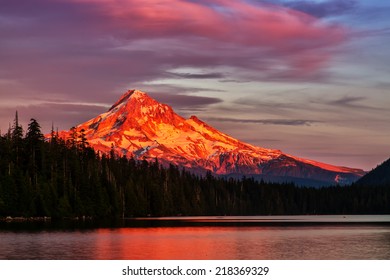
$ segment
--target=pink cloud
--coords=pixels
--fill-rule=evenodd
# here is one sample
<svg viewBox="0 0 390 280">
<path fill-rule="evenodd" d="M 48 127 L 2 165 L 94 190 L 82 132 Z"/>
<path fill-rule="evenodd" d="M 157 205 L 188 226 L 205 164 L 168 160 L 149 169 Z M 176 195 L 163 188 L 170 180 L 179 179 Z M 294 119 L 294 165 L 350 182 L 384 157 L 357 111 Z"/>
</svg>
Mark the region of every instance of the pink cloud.
<svg viewBox="0 0 390 280">
<path fill-rule="evenodd" d="M 22 5 L 11 0 L 2 6 L 0 13 L 10 24 L 10 28 L 0 28 L 0 36 L 5 43 L 0 45 L 0 54 L 3 67 L 3 79 L 16 80 L 27 89 L 77 98 L 89 99 L 85 92 L 95 92 L 94 99 L 103 102 L 110 102 L 105 92 L 116 92 L 117 88 L 124 88 L 129 85 L 142 87 L 144 82 L 170 78 L 194 78 L 184 74 L 172 77 L 171 70 L 189 67 L 201 70 L 214 80 L 259 81 L 316 81 L 326 79 L 326 67 L 332 60 L 334 49 L 347 39 L 348 31 L 339 25 L 330 25 L 308 14 L 277 5 L 255 5 L 243 0 L 37 0 L 33 2 L 24 0 Z M 9 86 L 1 91 L 9 93 Z"/>
<path fill-rule="evenodd" d="M 293 79 L 312 75 L 325 67 L 332 57 L 334 47 L 338 46 L 347 39 L 348 32 L 343 26 L 327 24 L 311 15 L 289 8 L 276 5 L 255 5 L 243 0 L 203 0 L 199 1 L 177 0 L 150 0 L 146 1 L 130 0 L 121 1 L 115 0 L 70 0 L 74 2 L 93 5 L 107 18 L 110 25 L 120 31 L 123 40 L 129 40 L 133 42 L 139 39 L 148 40 L 167 39 L 179 40 L 189 49 L 193 47 L 199 54 L 203 51 L 208 53 L 213 52 L 221 64 L 227 65 L 241 57 L 236 53 L 241 51 L 245 57 L 249 54 L 260 63 L 254 68 L 262 70 L 273 66 L 269 62 L 269 58 L 277 60 L 279 65 L 284 64 L 283 70 L 272 71 L 268 74 L 279 75 L 283 78 L 287 76 Z M 156 44 L 156 50 L 163 46 Z M 244 69 L 251 62 L 245 62 Z M 181 60 L 179 56 L 173 59 Z"/>
<path fill-rule="evenodd" d="M 285 7 L 274 5 L 267 5 L 261 6 L 251 4 L 242 0 L 233 1 L 229 0 L 212 0 L 199 2 L 180 0 L 150 0 L 146 1 L 130 0 L 125 1 L 109 0 L 71 0 L 76 2 L 87 3 L 98 5 L 114 23 L 122 28 L 127 28 L 132 37 L 139 38 L 184 37 L 194 36 L 202 38 L 245 46 L 253 46 L 261 48 L 271 48 L 283 52 L 299 51 L 303 49 L 324 48 L 343 42 L 346 36 L 346 30 L 340 26 L 325 24 L 313 16 Z"/>
</svg>

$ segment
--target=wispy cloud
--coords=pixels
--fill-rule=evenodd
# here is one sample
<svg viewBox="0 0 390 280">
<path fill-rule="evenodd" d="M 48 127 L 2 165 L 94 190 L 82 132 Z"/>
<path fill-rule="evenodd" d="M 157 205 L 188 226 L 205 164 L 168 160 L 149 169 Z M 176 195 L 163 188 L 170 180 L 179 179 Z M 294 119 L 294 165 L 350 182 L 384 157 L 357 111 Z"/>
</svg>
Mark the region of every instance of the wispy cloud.
<svg viewBox="0 0 390 280">
<path fill-rule="evenodd" d="M 364 101 L 368 98 L 365 97 L 357 96 L 345 96 L 335 100 L 329 101 L 328 104 L 333 105 L 347 107 L 353 107 L 360 106 L 362 105 L 357 105 L 356 102 Z"/>
<path fill-rule="evenodd" d="M 51 102 L 43 102 L 32 105 L 12 107 L 2 106 L 0 113 L 0 118 L 8 120 L 11 122 L 16 110 L 18 110 L 20 123 L 27 123 L 31 117 L 37 119 L 41 126 L 46 128 L 45 133 L 47 132 L 47 129 L 51 127 L 52 123 L 61 129 L 68 129 L 73 126 L 77 125 L 90 119 L 108 110 L 109 106 L 83 103 L 79 104 L 77 103 Z"/>
<path fill-rule="evenodd" d="M 241 123 L 251 123 L 267 125 L 277 125 L 296 126 L 308 126 L 314 123 L 318 123 L 319 121 L 310 120 L 294 119 L 247 119 L 225 118 L 220 118 L 210 117 L 205 119 L 208 121 L 226 122 Z"/>
<path fill-rule="evenodd" d="M 213 104 L 221 103 L 223 100 L 219 98 L 207 97 L 202 96 L 184 95 L 178 94 L 174 95 L 170 94 L 163 94 L 160 93 L 156 94 L 151 94 L 151 96 L 156 98 L 159 102 L 168 104 L 179 109 L 184 107 L 185 108 L 189 108 L 207 106 Z"/>
<path fill-rule="evenodd" d="M 377 107 L 370 105 L 366 105 L 370 103 L 368 98 L 363 96 L 349 96 L 347 95 L 340 98 L 333 100 L 327 101 L 326 104 L 329 105 L 334 106 L 338 106 L 347 109 L 347 108 L 354 109 L 363 109 L 371 111 L 372 110 L 378 111 L 379 110 L 388 110 L 388 108 L 383 108 Z"/>
<path fill-rule="evenodd" d="M 221 73 L 184 73 L 172 72 L 168 72 L 169 75 L 175 78 L 195 79 L 221 79 L 225 77 L 225 75 Z"/>
<path fill-rule="evenodd" d="M 331 0 L 318 2 L 314 1 L 297 1 L 291 0 L 293 1 L 281 1 L 286 6 L 306 13 L 320 18 L 324 17 L 335 16 L 347 13 L 357 8 L 358 4 L 357 0 Z"/>
</svg>

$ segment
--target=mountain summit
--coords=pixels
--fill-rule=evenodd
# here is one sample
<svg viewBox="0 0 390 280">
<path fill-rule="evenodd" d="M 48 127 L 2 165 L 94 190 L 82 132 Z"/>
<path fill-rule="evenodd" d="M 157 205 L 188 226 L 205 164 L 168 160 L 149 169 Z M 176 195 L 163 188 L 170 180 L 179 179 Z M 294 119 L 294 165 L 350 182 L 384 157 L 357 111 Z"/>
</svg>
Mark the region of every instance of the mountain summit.
<svg viewBox="0 0 390 280">
<path fill-rule="evenodd" d="M 215 129 L 194 116 L 186 119 L 176 114 L 170 106 L 158 102 L 140 90 L 129 90 L 106 112 L 78 126 L 72 131 L 63 131 L 58 133 L 60 138 L 69 139 L 74 132 L 83 133 L 90 145 L 96 150 L 107 153 L 114 149 L 115 153 L 121 156 L 133 157 L 137 159 L 155 160 L 156 158 L 163 164 L 174 164 L 196 172 L 202 172 L 209 171 L 215 174 L 234 176 L 253 176 L 267 180 L 284 181 L 294 181 L 304 184 L 317 185 L 333 183 L 348 183 L 356 180 L 364 174 L 363 170 L 340 167 L 300 158 L 285 154 L 278 150 L 267 149 L 244 143 Z"/>
</svg>

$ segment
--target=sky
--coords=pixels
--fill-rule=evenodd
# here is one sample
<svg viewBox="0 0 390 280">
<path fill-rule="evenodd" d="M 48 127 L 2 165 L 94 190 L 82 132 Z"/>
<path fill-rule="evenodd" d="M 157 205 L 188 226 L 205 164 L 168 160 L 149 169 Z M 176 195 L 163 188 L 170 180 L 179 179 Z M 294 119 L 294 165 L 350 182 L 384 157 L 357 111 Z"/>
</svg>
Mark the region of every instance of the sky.
<svg viewBox="0 0 390 280">
<path fill-rule="evenodd" d="M 31 117 L 37 119 L 46 134 L 53 125 L 60 130 L 67 130 L 104 112 L 128 89 L 138 89 L 144 91 L 157 100 L 170 106 L 183 117 L 194 115 L 218 129 L 242 141 L 266 148 L 279 149 L 286 153 L 332 164 L 370 170 L 390 156 L 390 2 L 385 0 L 327 0 L 323 1 L 265 0 L 22 0 L 16 1 L 0 0 L 0 123 L 1 135 L 5 133 L 13 122 L 16 109 L 25 130 Z"/>
</svg>

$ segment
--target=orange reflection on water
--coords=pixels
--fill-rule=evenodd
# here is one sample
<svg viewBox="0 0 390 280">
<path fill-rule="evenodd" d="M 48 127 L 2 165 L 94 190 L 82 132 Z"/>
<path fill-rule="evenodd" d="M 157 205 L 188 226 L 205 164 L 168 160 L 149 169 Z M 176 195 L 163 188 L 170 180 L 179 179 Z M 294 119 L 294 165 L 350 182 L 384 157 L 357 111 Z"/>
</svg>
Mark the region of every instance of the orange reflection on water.
<svg viewBox="0 0 390 280">
<path fill-rule="evenodd" d="M 131 228 L 109 229 L 98 229 L 96 241 L 96 259 L 141 259 L 160 260 L 179 259 L 183 260 L 198 259 L 235 259 L 238 255 L 246 253 L 241 251 L 240 242 L 237 230 L 209 227 L 159 227 L 154 228 Z"/>
</svg>

